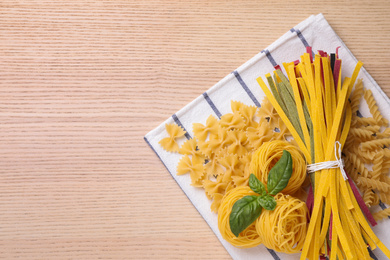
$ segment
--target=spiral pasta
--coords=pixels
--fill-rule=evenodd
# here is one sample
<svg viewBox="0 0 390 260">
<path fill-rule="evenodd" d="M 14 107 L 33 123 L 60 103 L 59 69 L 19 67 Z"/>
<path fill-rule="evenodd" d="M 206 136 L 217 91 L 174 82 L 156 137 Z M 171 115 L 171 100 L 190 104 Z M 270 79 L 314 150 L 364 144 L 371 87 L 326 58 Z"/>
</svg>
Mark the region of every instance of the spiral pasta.
<svg viewBox="0 0 390 260">
<path fill-rule="evenodd" d="M 357 84 L 356 82 L 355 88 L 350 98 L 351 102 L 351 108 L 353 115 L 358 109 L 360 104 L 360 100 L 363 94 L 363 83 L 362 79 L 358 79 Z"/>
<path fill-rule="evenodd" d="M 373 125 L 377 124 L 377 122 L 373 117 L 369 117 L 365 118 L 355 117 L 352 121 L 351 125 L 353 125 L 355 127 L 360 126 L 364 126 Z"/>
<path fill-rule="evenodd" d="M 375 139 L 375 135 L 374 137 L 375 132 L 371 130 L 362 128 L 351 128 L 349 133 L 350 135 L 359 139 L 358 143 Z"/>
<path fill-rule="evenodd" d="M 379 196 L 381 201 L 387 204 L 390 204 L 390 194 L 382 193 L 381 192 Z"/>
<path fill-rule="evenodd" d="M 390 184 L 376 180 L 364 177 L 359 177 L 357 181 L 357 183 L 365 187 L 373 189 L 377 189 L 380 191 L 384 192 L 388 192 L 389 188 L 390 188 Z"/>
<path fill-rule="evenodd" d="M 370 112 L 375 120 L 377 124 L 382 125 L 387 125 L 388 123 L 388 122 L 381 114 L 374 98 L 371 90 L 366 90 L 364 93 L 364 97 L 366 101 L 369 108 Z"/>
<path fill-rule="evenodd" d="M 390 138 L 385 138 L 381 139 L 373 140 L 361 143 L 361 150 L 363 151 L 372 150 L 376 150 L 384 146 L 389 146 L 390 144 Z"/>
<path fill-rule="evenodd" d="M 371 189 L 368 189 L 363 193 L 363 197 L 364 203 L 368 206 L 366 207 L 370 207 L 375 204 L 376 199 L 377 200 L 376 196 L 377 196 Z"/>
<path fill-rule="evenodd" d="M 298 253 L 302 249 L 306 236 L 308 224 L 307 220 L 308 218 L 308 210 L 306 204 L 302 201 L 291 196 L 279 193 L 275 197 L 277 204 L 275 210 L 271 211 L 264 210 L 256 222 L 256 230 L 262 239 L 264 245 L 268 248 L 279 252 L 288 253 Z"/>
<path fill-rule="evenodd" d="M 262 241 L 256 230 L 255 222 L 253 223 L 236 237 L 231 231 L 230 226 L 230 214 L 234 203 L 245 196 L 252 195 L 257 195 L 247 186 L 241 186 L 233 189 L 226 193 L 222 200 L 221 204 L 218 211 L 218 227 L 223 238 L 234 246 L 241 248 L 249 248 L 254 247 L 260 245 Z"/>
<path fill-rule="evenodd" d="M 374 157 L 373 164 L 373 168 L 371 173 L 372 179 L 377 180 L 379 180 L 381 175 L 382 175 L 382 169 L 384 158 L 384 152 L 380 151 L 381 152 L 376 153 Z"/>
<path fill-rule="evenodd" d="M 251 173 L 255 174 L 258 179 L 265 184 L 267 184 L 268 178 L 268 174 L 271 169 L 275 164 L 281 157 L 283 153 L 283 150 L 287 150 L 291 154 L 293 162 L 293 171 L 290 179 L 287 186 L 283 191 L 283 193 L 288 194 L 294 194 L 302 185 L 305 179 L 306 175 L 306 162 L 302 154 L 298 148 L 290 143 L 285 141 L 275 140 L 276 141 L 267 142 L 262 145 L 252 156 L 250 167 Z"/>
<path fill-rule="evenodd" d="M 347 153 L 346 155 L 345 162 L 346 164 L 350 162 L 357 170 L 363 177 L 367 177 L 369 176 L 369 172 L 368 172 L 367 168 L 365 168 L 364 162 L 362 162 L 358 156 L 352 153 Z"/>
<path fill-rule="evenodd" d="M 378 221 L 390 216 L 390 208 L 386 208 L 388 209 L 385 209 L 376 213 L 373 214 L 374 219 L 377 221 Z"/>
</svg>

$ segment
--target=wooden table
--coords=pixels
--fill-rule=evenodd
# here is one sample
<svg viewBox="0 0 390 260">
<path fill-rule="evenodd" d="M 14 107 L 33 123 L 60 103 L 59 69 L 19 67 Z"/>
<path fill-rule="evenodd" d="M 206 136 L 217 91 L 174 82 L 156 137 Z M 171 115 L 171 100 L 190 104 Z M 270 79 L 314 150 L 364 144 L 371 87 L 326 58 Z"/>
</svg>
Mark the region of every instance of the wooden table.
<svg viewBox="0 0 390 260">
<path fill-rule="evenodd" d="M 1 0 L 0 5 L 1 35 L 0 66 L 0 259 L 44 259 L 226 259 L 230 257 L 205 222 L 143 139 L 144 135 L 301 21 L 313 14 L 322 13 L 351 50 L 388 95 L 390 94 L 390 35 L 390 1 L 316 1 L 309 4 L 304 1 L 130 1 L 126 0 L 106 1 L 29 1 Z"/>
</svg>

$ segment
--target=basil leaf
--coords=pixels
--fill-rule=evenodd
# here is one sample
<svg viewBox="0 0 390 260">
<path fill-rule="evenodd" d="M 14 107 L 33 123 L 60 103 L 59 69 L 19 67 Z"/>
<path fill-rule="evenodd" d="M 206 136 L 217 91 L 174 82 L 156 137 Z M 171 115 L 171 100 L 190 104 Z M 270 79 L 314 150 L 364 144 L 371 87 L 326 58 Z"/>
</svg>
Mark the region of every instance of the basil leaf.
<svg viewBox="0 0 390 260">
<path fill-rule="evenodd" d="M 259 203 L 263 208 L 267 210 L 271 210 L 271 211 L 275 209 L 277 203 L 275 199 L 271 195 L 267 194 L 266 195 L 260 196 L 257 198 Z"/>
<path fill-rule="evenodd" d="M 264 195 L 265 191 L 266 192 L 264 184 L 258 180 L 258 178 L 253 174 L 251 174 L 249 180 L 249 187 L 255 192 L 261 195 Z"/>
<path fill-rule="evenodd" d="M 291 155 L 288 151 L 284 150 L 283 149 L 283 154 L 281 158 L 269 172 L 267 185 L 268 193 L 272 195 L 275 195 L 286 187 L 292 174 L 292 159 Z"/>
<path fill-rule="evenodd" d="M 262 207 L 259 204 L 257 198 L 258 196 L 253 195 L 251 196 L 246 196 L 239 200 L 234 204 L 231 212 L 229 222 L 231 231 L 237 238 L 242 231 L 243 231 L 259 217 L 262 211 Z"/>
</svg>

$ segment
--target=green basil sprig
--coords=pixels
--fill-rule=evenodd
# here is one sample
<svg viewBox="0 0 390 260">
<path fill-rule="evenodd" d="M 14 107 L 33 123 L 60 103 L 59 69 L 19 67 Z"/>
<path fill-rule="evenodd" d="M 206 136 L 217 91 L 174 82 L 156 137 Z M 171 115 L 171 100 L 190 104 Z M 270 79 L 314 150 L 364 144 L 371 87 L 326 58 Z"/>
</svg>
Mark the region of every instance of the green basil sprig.
<svg viewBox="0 0 390 260">
<path fill-rule="evenodd" d="M 270 195 L 275 195 L 286 187 L 291 176 L 292 172 L 292 160 L 291 155 L 288 151 L 284 150 L 281 158 L 269 172 L 267 186 L 268 194 L 263 183 L 253 174 L 250 175 L 249 182 L 249 187 L 260 196 L 254 195 L 246 196 L 235 202 L 231 212 L 229 222 L 231 231 L 236 237 L 260 216 L 263 208 L 267 210 L 274 210 L 277 204 L 276 200 Z"/>
<path fill-rule="evenodd" d="M 230 225 L 232 233 L 237 237 L 238 237 L 240 233 L 244 230 L 259 217 L 262 211 L 262 207 L 260 205 L 257 200 L 258 197 L 254 195 L 250 196 L 246 196 L 236 202 L 233 206 L 230 216 Z"/>
<path fill-rule="evenodd" d="M 291 176 L 292 172 L 292 159 L 291 155 L 288 151 L 284 150 L 283 149 L 283 154 L 279 161 L 278 161 L 270 171 L 268 177 L 267 187 L 269 194 L 274 195 L 283 190 L 287 185 Z"/>
</svg>

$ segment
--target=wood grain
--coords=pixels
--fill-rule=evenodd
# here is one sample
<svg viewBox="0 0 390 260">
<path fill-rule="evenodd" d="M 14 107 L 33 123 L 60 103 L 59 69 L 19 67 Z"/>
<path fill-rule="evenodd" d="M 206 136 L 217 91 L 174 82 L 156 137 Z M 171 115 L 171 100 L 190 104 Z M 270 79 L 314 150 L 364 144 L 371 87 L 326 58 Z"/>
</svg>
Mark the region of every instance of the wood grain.
<svg viewBox="0 0 390 260">
<path fill-rule="evenodd" d="M 0 6 L 0 259 L 225 259 L 230 257 L 210 229 L 142 138 L 145 134 L 308 16 L 322 12 L 338 34 L 388 95 L 390 94 L 390 54 L 389 50 L 390 34 L 389 1 L 313 1 L 309 4 L 305 1 L 132 1 L 124 0 L 102 1 L 29 1 L 1 0 Z"/>
</svg>

